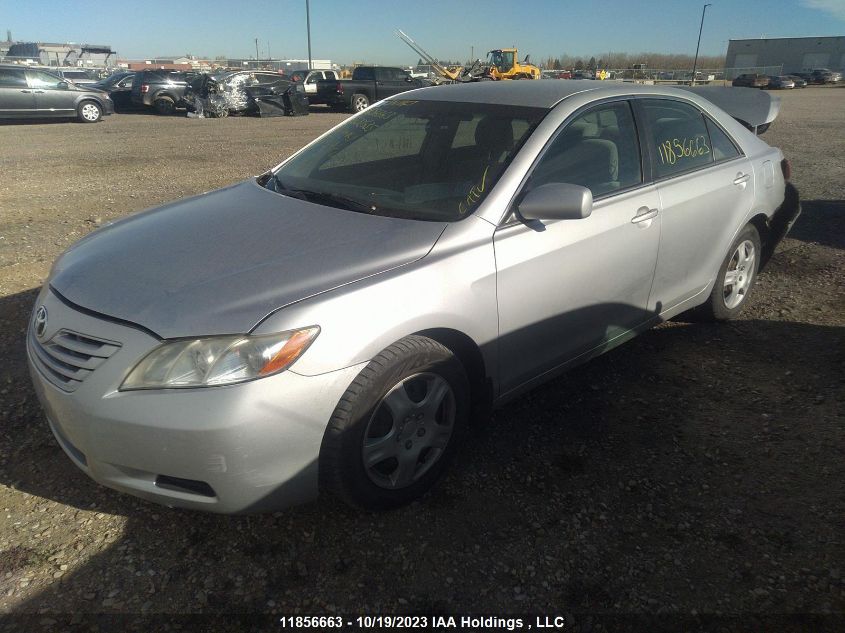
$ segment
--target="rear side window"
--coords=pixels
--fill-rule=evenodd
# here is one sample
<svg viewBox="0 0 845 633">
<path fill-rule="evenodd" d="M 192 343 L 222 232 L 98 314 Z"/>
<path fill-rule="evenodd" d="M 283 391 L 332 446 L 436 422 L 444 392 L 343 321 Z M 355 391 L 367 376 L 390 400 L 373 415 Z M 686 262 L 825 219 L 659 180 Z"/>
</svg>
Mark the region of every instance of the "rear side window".
<svg viewBox="0 0 845 633">
<path fill-rule="evenodd" d="M 653 147 L 652 161 L 657 178 L 664 177 L 709 165 L 714 159 L 707 128 L 702 113 L 697 109 L 685 103 L 669 100 L 643 100 L 642 104 L 651 132 Z"/>
<path fill-rule="evenodd" d="M 27 86 L 23 70 L 11 69 L 4 69 L 0 68 L 0 87 L 21 87 L 26 88 Z"/>
<path fill-rule="evenodd" d="M 721 128 L 708 118 L 705 118 L 715 161 L 720 161 L 727 160 L 739 156 L 740 152 L 729 137 L 723 132 Z"/>
<path fill-rule="evenodd" d="M 354 70 L 354 79 L 359 80 L 375 80 L 374 69 L 372 68 L 360 67 Z"/>
</svg>

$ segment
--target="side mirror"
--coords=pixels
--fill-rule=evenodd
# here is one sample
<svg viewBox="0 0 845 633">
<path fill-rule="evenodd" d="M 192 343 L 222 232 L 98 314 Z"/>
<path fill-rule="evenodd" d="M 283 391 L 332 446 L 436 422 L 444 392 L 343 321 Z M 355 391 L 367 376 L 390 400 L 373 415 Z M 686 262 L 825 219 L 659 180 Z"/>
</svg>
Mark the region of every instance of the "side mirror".
<svg viewBox="0 0 845 633">
<path fill-rule="evenodd" d="M 592 194 L 588 188 L 577 185 L 565 183 L 549 183 L 538 187 L 528 192 L 517 206 L 517 210 L 520 216 L 527 220 L 553 220 L 582 219 L 587 217 L 591 214 L 593 201 Z"/>
<path fill-rule="evenodd" d="M 67 81 L 61 81 L 57 83 L 56 88 L 58 89 L 65 90 L 69 89 L 69 82 Z"/>
</svg>

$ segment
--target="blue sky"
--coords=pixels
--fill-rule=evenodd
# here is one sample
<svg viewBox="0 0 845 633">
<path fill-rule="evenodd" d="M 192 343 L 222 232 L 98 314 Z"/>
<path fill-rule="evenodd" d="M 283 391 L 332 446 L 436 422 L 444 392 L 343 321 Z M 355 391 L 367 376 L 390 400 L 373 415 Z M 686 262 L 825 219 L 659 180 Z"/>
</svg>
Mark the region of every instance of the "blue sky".
<svg viewBox="0 0 845 633">
<path fill-rule="evenodd" d="M 611 51 L 694 53 L 703 2 L 695 0 L 603 0 L 599 2 L 556 0 L 489 0 L 478 2 L 419 0 L 412 2 L 373 0 L 311 0 L 312 57 L 344 63 L 357 62 L 414 64 L 418 56 L 392 34 L 395 28 L 402 28 L 439 59 L 467 59 L 473 46 L 477 58 L 488 50 L 515 45 L 536 60 L 561 54 L 584 55 Z M 83 0 L 1 0 L 0 5 L 0 39 L 9 28 L 15 40 L 111 44 L 123 58 L 133 59 L 186 54 L 244 57 L 255 55 L 254 38 L 259 38 L 260 56 L 265 57 L 268 46 L 273 57 L 306 58 L 305 0 L 186 0 L 136 0 L 124 3 Z M 700 53 L 724 55 L 729 39 L 767 37 L 845 35 L 845 0 L 711 0 L 704 26 Z"/>
</svg>

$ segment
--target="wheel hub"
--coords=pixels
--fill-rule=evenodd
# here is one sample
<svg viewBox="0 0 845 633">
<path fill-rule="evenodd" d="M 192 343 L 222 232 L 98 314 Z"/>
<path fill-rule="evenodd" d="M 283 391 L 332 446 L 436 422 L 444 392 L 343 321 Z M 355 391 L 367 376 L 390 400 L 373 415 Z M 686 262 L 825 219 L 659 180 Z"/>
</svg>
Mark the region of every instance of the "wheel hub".
<svg viewBox="0 0 845 633">
<path fill-rule="evenodd" d="M 443 454 L 451 436 L 455 417 L 455 398 L 449 383 L 440 375 L 433 373 L 421 373 L 403 379 L 386 394 L 376 407 L 366 430 L 362 450 L 362 457 L 369 480 L 381 487 L 392 489 L 405 488 L 420 479 Z"/>
</svg>

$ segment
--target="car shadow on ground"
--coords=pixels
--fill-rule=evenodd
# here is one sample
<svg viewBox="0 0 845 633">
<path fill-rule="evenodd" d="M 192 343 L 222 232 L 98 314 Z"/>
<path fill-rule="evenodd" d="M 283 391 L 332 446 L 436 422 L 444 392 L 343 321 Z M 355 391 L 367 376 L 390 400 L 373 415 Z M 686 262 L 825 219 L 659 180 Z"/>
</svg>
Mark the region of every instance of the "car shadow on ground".
<svg viewBox="0 0 845 633">
<path fill-rule="evenodd" d="M 789 234 L 790 238 L 806 242 L 812 242 L 840 249 L 845 249 L 845 200 L 806 200 L 801 202 L 802 208 L 802 214 L 796 222 Z"/>
<path fill-rule="evenodd" d="M 0 484 L 21 492 L 9 517 L 60 515 L 71 528 L 63 545 L 20 548 L 11 543 L 0 555 L 2 591 L 20 592 L 17 583 L 28 567 L 36 566 L 48 584 L 14 609 L 16 614 L 44 614 L 68 627 L 86 621 L 82 614 L 231 613 L 444 612 L 690 613 L 818 613 L 842 608 L 841 593 L 807 591 L 808 578 L 827 577 L 827 568 L 807 568 L 807 561 L 842 561 L 841 517 L 845 514 L 842 469 L 842 368 L 845 361 L 845 328 L 762 319 L 713 324 L 667 323 L 510 403 L 473 430 L 447 478 L 424 500 L 390 513 L 372 514 L 351 509 L 330 498 L 275 514 L 227 517 L 163 508 L 99 486 L 75 468 L 52 438 L 26 374 L 24 336 L 35 290 L 0 299 L 0 323 L 4 331 Z M 70 563 L 68 571 L 53 577 L 57 552 Z M 118 617 L 98 621 L 131 628 Z"/>
</svg>

